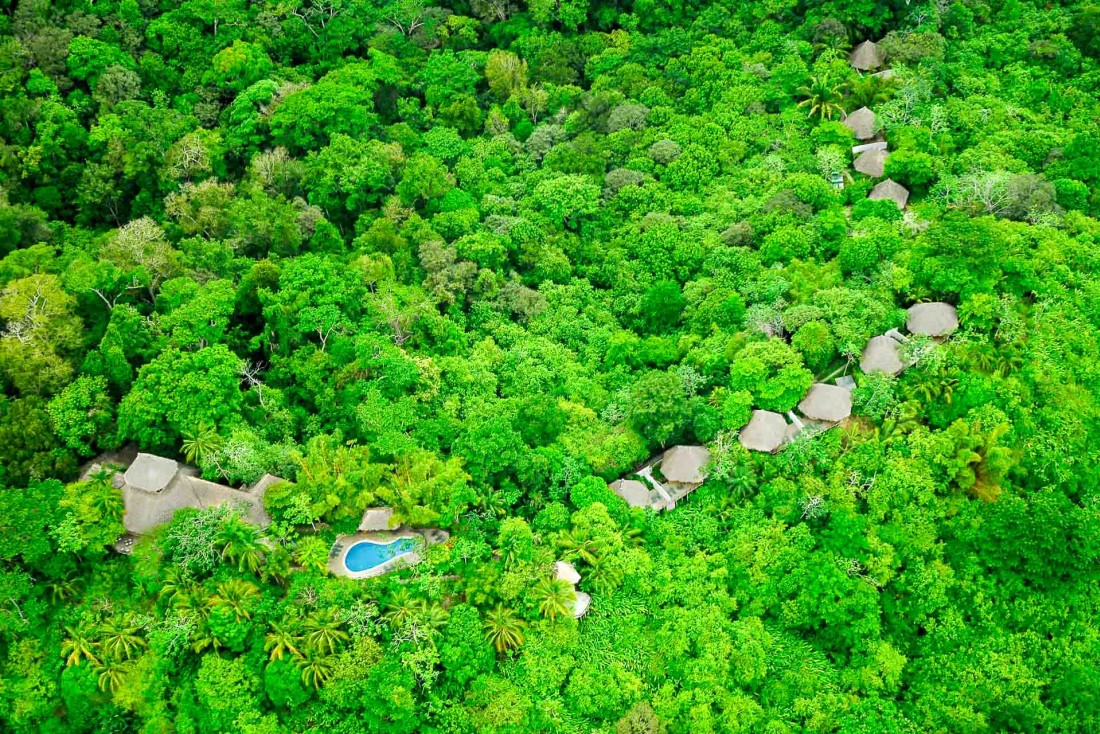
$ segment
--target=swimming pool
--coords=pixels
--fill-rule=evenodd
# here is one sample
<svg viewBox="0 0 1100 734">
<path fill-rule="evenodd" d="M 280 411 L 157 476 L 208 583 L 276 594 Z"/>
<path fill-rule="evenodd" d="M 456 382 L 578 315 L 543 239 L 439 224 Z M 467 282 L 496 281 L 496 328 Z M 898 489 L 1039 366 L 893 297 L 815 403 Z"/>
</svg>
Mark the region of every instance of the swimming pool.
<svg viewBox="0 0 1100 734">
<path fill-rule="evenodd" d="M 349 548 L 344 557 L 344 563 L 349 571 L 358 573 L 372 569 L 396 557 L 414 551 L 416 543 L 413 538 L 403 537 L 384 544 L 371 541 L 360 541 Z"/>
</svg>

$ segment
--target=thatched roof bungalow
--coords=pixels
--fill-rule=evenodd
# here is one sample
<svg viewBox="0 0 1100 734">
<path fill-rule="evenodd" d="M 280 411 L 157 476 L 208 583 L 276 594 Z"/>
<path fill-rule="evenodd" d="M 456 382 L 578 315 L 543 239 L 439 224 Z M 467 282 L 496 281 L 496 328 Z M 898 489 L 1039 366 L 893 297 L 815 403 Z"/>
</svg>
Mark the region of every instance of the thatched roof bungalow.
<svg viewBox="0 0 1100 734">
<path fill-rule="evenodd" d="M 884 176 L 884 167 L 888 154 L 887 150 L 872 150 L 861 153 L 853 162 L 853 168 L 858 172 L 873 178 L 878 178 Z"/>
<path fill-rule="evenodd" d="M 869 140 L 875 137 L 875 115 L 868 107 L 863 107 L 847 115 L 841 122 L 850 129 L 855 137 L 860 140 Z"/>
<path fill-rule="evenodd" d="M 898 342 L 887 336 L 877 336 L 870 339 L 861 355 L 860 366 L 863 373 L 881 372 L 896 375 L 903 371 L 905 366 L 901 359 Z"/>
<path fill-rule="evenodd" d="M 772 453 L 782 447 L 788 438 L 788 424 L 782 415 L 771 411 L 755 410 L 748 424 L 740 431 L 739 440 L 742 445 L 751 450 Z"/>
<path fill-rule="evenodd" d="M 852 411 L 852 399 L 851 392 L 843 387 L 821 383 L 815 383 L 798 406 L 799 411 L 806 417 L 812 420 L 830 423 L 837 423 L 849 417 Z"/>
<path fill-rule="evenodd" d="M 949 304 L 941 302 L 915 304 L 908 309 L 906 328 L 910 333 L 935 337 L 943 337 L 955 331 L 959 324 L 955 307 Z"/>
<path fill-rule="evenodd" d="M 247 491 L 233 488 L 205 480 L 198 476 L 195 468 L 155 455 L 139 453 L 132 464 L 122 476 L 122 490 L 125 509 L 123 523 L 127 531 L 134 535 L 142 535 L 171 520 L 177 510 L 185 508 L 201 508 L 230 504 L 241 508 L 245 520 L 260 527 L 266 527 L 271 521 L 264 508 L 262 500 L 264 491 L 272 482 L 264 484 L 262 480 Z M 274 476 L 277 482 L 283 481 Z"/>
<path fill-rule="evenodd" d="M 869 40 L 865 40 L 854 48 L 849 55 L 849 60 L 851 65 L 858 70 L 863 71 L 868 71 L 882 67 L 884 63 L 884 55 L 877 45 L 873 42 Z"/>
<path fill-rule="evenodd" d="M 904 187 L 890 179 L 886 179 L 875 186 L 869 194 L 868 198 L 874 200 L 891 200 L 897 205 L 899 209 L 904 209 L 909 197 L 909 191 Z"/>
</svg>

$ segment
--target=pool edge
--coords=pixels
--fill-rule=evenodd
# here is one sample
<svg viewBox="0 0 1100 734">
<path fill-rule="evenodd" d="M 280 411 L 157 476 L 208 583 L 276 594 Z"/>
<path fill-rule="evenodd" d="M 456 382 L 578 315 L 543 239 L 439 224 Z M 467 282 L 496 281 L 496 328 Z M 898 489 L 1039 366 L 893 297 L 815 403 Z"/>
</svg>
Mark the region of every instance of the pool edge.
<svg viewBox="0 0 1100 734">
<path fill-rule="evenodd" d="M 374 567 L 360 571 L 353 571 L 348 568 L 346 562 L 346 556 L 354 546 L 364 542 L 368 542 L 383 545 L 405 538 L 414 540 L 419 539 L 426 541 L 423 535 L 413 532 L 408 532 L 394 535 L 389 541 L 383 541 L 368 537 L 357 537 L 361 535 L 371 535 L 375 534 L 358 534 L 347 537 L 356 539 L 347 542 L 336 557 L 336 561 L 340 570 L 339 575 L 353 579 L 363 579 L 378 576 L 401 567 L 402 561 L 408 561 L 407 565 L 415 565 L 420 559 L 415 549 L 395 556 Z M 330 561 L 330 571 L 332 565 Z"/>
</svg>

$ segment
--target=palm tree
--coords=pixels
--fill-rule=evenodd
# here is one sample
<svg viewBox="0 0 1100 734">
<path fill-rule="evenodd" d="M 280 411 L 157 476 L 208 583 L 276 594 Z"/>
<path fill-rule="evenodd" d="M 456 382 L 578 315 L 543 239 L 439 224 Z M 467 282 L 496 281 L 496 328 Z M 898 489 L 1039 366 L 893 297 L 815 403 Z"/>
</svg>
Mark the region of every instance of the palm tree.
<svg viewBox="0 0 1100 734">
<path fill-rule="evenodd" d="M 919 423 L 919 403 L 911 400 L 902 403 L 890 414 L 885 418 L 878 430 L 880 440 L 887 441 L 896 435 L 904 434 L 914 429 Z"/>
<path fill-rule="evenodd" d="M 259 589 L 252 583 L 239 579 L 230 579 L 218 585 L 216 592 L 210 599 L 211 606 L 228 608 L 235 616 L 238 623 L 250 618 L 250 608 L 252 600 L 259 596 Z"/>
<path fill-rule="evenodd" d="M 621 569 L 607 562 L 607 557 L 600 557 L 591 567 L 591 580 L 594 587 L 600 591 L 609 591 L 615 588 L 621 583 L 622 575 Z"/>
<path fill-rule="evenodd" d="M 79 585 L 79 580 L 72 577 L 66 577 L 53 582 L 49 586 L 52 599 L 54 603 L 65 601 L 74 597 L 78 591 Z"/>
<path fill-rule="evenodd" d="M 121 522 L 124 512 L 124 504 L 122 493 L 113 487 L 110 479 L 103 481 L 96 479 L 96 491 L 90 492 L 90 504 L 102 517 L 108 520 Z"/>
<path fill-rule="evenodd" d="M 526 626 L 525 622 L 516 616 L 514 611 L 499 604 L 497 607 L 487 613 L 483 626 L 486 637 L 498 652 L 519 647 L 524 641 L 523 630 Z"/>
<path fill-rule="evenodd" d="M 315 611 L 307 616 L 302 626 L 306 633 L 305 640 L 306 646 L 310 651 L 331 654 L 335 653 L 341 643 L 349 639 L 348 633 L 341 628 L 343 621 L 332 608 Z"/>
<path fill-rule="evenodd" d="M 498 489 L 492 489 L 479 500 L 479 504 L 484 511 L 490 515 L 496 517 L 502 517 L 507 514 L 510 505 L 510 501 L 506 493 Z"/>
<path fill-rule="evenodd" d="M 312 654 L 299 659 L 298 663 L 303 683 L 318 689 L 332 676 L 332 662 L 330 656 Z"/>
<path fill-rule="evenodd" d="M 1010 373 L 1019 369 L 1023 366 L 1024 360 L 1018 348 L 1014 347 L 1000 350 L 995 359 L 995 368 L 993 372 L 995 376 L 1003 378 Z"/>
<path fill-rule="evenodd" d="M 264 553 L 264 562 L 261 573 L 262 581 L 274 581 L 281 585 L 285 585 L 285 580 L 289 577 L 291 561 L 290 553 L 286 548 L 280 545 L 276 545 L 265 548 Z"/>
<path fill-rule="evenodd" d="M 973 366 L 979 371 L 985 373 L 990 373 L 995 369 L 996 360 L 993 347 L 987 342 L 975 342 L 966 351 L 966 355 Z"/>
<path fill-rule="evenodd" d="M 89 478 L 90 482 L 105 484 L 109 485 L 111 484 L 116 473 L 113 469 L 108 466 L 99 466 L 94 472 L 90 473 Z"/>
<path fill-rule="evenodd" d="M 172 604 L 174 609 L 184 618 L 193 619 L 204 621 L 208 619 L 211 611 L 211 598 L 202 587 L 190 584 L 182 588 L 178 588 L 171 593 Z"/>
<path fill-rule="evenodd" d="M 590 564 L 596 563 L 599 549 L 596 543 L 585 534 L 577 532 L 564 532 L 558 539 L 559 546 L 563 549 L 565 558 L 569 560 L 580 559 Z"/>
<path fill-rule="evenodd" d="M 317 537 L 308 536 L 302 538 L 297 544 L 294 550 L 294 557 L 299 566 L 308 570 L 312 570 L 322 573 L 327 569 L 329 557 L 329 547 Z"/>
<path fill-rule="evenodd" d="M 122 683 L 126 672 L 128 671 L 129 665 L 119 661 L 109 660 L 97 667 L 99 672 L 98 681 L 98 685 L 101 690 L 105 692 L 116 692 Z"/>
<path fill-rule="evenodd" d="M 192 639 L 192 648 L 194 652 L 200 653 L 208 648 L 212 648 L 216 652 L 222 647 L 222 643 L 214 633 L 213 633 L 205 622 L 196 629 Z"/>
<path fill-rule="evenodd" d="M 815 77 L 811 77 L 810 84 L 797 88 L 797 94 L 805 98 L 797 106 L 801 108 L 808 108 L 811 117 L 817 117 L 822 120 L 831 120 L 844 114 L 844 109 L 842 103 L 844 91 L 844 84 L 838 84 L 826 77 Z"/>
<path fill-rule="evenodd" d="M 276 622 L 271 624 L 270 630 L 265 636 L 265 651 L 270 651 L 270 660 L 282 660 L 287 653 L 297 657 L 302 656 L 299 647 L 301 638 L 297 631 L 284 622 Z"/>
<path fill-rule="evenodd" d="M 223 524 L 215 535 L 214 540 L 217 546 L 221 547 L 221 557 L 236 563 L 239 571 L 248 570 L 254 574 L 262 567 L 263 552 L 256 528 L 237 516 L 231 516 Z"/>
<path fill-rule="evenodd" d="M 407 589 L 403 587 L 395 592 L 393 596 L 386 604 L 386 610 L 383 616 L 393 627 L 400 627 L 407 623 L 423 611 L 423 600 L 413 598 Z"/>
<path fill-rule="evenodd" d="M 631 527 L 618 531 L 619 536 L 623 545 L 633 547 L 639 547 L 643 545 L 644 541 L 641 529 Z"/>
<path fill-rule="evenodd" d="M 161 585 L 157 592 L 158 600 L 166 600 L 171 603 L 181 594 L 185 593 L 190 584 L 186 576 L 173 566 L 170 566 L 162 571 L 161 581 Z"/>
<path fill-rule="evenodd" d="M 929 403 L 935 400 L 943 400 L 946 404 L 951 404 L 954 388 L 958 382 L 957 378 L 947 377 L 941 369 L 934 372 L 918 372 L 915 376 L 911 392 L 924 403 Z"/>
<path fill-rule="evenodd" d="M 106 655 L 116 660 L 129 660 L 141 649 L 147 646 L 146 640 L 139 635 L 141 627 L 132 613 L 120 618 L 116 617 L 105 624 L 100 631 L 101 636 L 100 647 Z"/>
<path fill-rule="evenodd" d="M 429 605 L 424 605 L 416 620 L 433 633 L 433 634 L 440 633 L 446 624 L 450 614 L 439 604 L 434 603 Z"/>
<path fill-rule="evenodd" d="M 568 582 L 554 577 L 548 577 L 543 579 L 535 586 L 534 593 L 539 602 L 539 612 L 552 621 L 561 616 L 567 616 L 570 612 L 570 605 L 575 601 L 576 595 L 574 590 Z"/>
<path fill-rule="evenodd" d="M 974 470 L 976 480 L 971 490 L 979 498 L 988 501 L 993 501 L 998 497 L 1001 490 L 999 483 L 1011 462 L 1012 450 L 998 443 L 1010 429 L 1008 424 L 999 424 L 988 433 L 982 435 L 981 443 L 973 450 L 981 458 Z M 982 427 L 980 421 L 975 426 L 975 431 L 981 433 Z"/>
<path fill-rule="evenodd" d="M 77 665 L 86 660 L 98 666 L 100 662 L 94 653 L 97 644 L 82 633 L 76 631 L 69 627 L 65 627 L 67 637 L 62 644 L 61 651 L 67 666 Z"/>
<path fill-rule="evenodd" d="M 183 432 L 183 438 L 182 447 L 185 459 L 188 463 L 201 465 L 214 457 L 224 444 L 224 440 L 217 432 L 215 428 L 207 424 L 199 425 L 197 430 Z"/>
<path fill-rule="evenodd" d="M 885 78 L 872 75 L 867 75 L 861 77 L 853 86 L 851 90 L 850 101 L 854 108 L 865 107 L 871 107 L 889 101 L 900 86 L 897 78 Z"/>
</svg>

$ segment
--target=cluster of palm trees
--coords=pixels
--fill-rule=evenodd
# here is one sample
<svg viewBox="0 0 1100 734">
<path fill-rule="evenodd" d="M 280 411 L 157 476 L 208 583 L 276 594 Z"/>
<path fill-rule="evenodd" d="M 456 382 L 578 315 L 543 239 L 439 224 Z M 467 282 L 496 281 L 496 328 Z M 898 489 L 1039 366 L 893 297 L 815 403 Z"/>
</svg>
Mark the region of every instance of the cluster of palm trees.
<svg viewBox="0 0 1100 734">
<path fill-rule="evenodd" d="M 483 623 L 486 638 L 498 653 L 517 648 L 523 644 L 524 640 L 523 631 L 527 625 L 513 610 L 500 604 L 486 613 Z"/>
<path fill-rule="evenodd" d="M 271 623 L 265 636 L 265 649 L 273 660 L 281 660 L 288 656 L 295 660 L 304 684 L 319 688 L 331 677 L 335 656 L 350 638 L 344 617 L 334 608 L 320 608 L 299 619 L 293 618 Z M 169 571 L 161 590 L 161 598 L 166 598 L 179 615 L 196 623 L 191 636 L 191 648 L 197 653 L 209 648 L 219 650 L 226 644 L 210 626 L 211 615 L 220 609 L 240 624 L 251 621 L 253 608 L 260 597 L 260 589 L 252 582 L 242 579 L 228 579 L 217 584 L 212 594 L 203 586 L 185 581 L 175 572 Z"/>
<path fill-rule="evenodd" d="M 808 83 L 797 88 L 796 94 L 804 99 L 797 104 L 799 108 L 806 109 L 810 117 L 825 120 L 843 119 L 848 110 L 868 106 L 887 101 L 897 89 L 897 81 L 891 78 L 876 77 L 872 75 L 863 76 L 853 83 L 827 75 L 815 76 L 811 77 Z"/>
<path fill-rule="evenodd" d="M 425 631 L 433 638 L 440 633 L 446 624 L 449 614 L 441 604 L 430 603 L 423 599 L 414 597 L 406 587 L 402 587 L 394 593 L 385 606 L 384 618 L 394 629 Z"/>
<path fill-rule="evenodd" d="M 265 555 L 265 547 L 261 541 L 258 529 L 237 515 L 232 515 L 224 522 L 214 537 L 215 546 L 219 549 L 221 559 L 235 565 L 240 572 L 247 571 L 254 574 L 259 573 L 264 565 Z"/>
<path fill-rule="evenodd" d="M 176 614 L 193 625 L 190 644 L 196 653 L 209 649 L 220 650 L 226 643 L 210 626 L 211 615 L 216 611 L 223 611 L 237 623 L 242 624 L 251 620 L 252 610 L 260 596 L 260 588 L 251 582 L 243 579 L 229 579 L 218 583 L 212 593 L 204 585 L 192 582 L 171 568 L 166 572 L 159 598 L 166 599 Z"/>
<path fill-rule="evenodd" d="M 162 574 L 158 599 L 170 607 L 193 652 L 236 650 L 247 632 L 262 595 L 260 587 L 249 578 L 199 581 L 173 566 L 168 566 Z M 319 608 L 303 616 L 294 615 L 268 624 L 263 645 L 271 660 L 293 660 L 305 685 L 320 689 L 333 675 L 337 656 L 350 641 L 346 616 L 333 608 Z M 136 659 L 148 646 L 143 618 L 132 612 L 113 616 L 110 620 L 85 629 L 67 628 L 62 650 L 67 665 L 91 664 L 98 673 L 101 690 L 117 692 Z M 221 560 L 243 574 L 282 583 L 288 575 L 292 556 L 282 543 L 267 541 L 258 529 L 235 514 L 224 521 L 211 540 Z M 586 563 L 596 588 L 613 588 L 619 581 L 618 572 L 608 560 L 617 549 L 640 541 L 635 531 L 621 530 L 596 537 L 586 530 L 561 533 L 555 540 L 565 558 Z M 397 636 L 434 643 L 441 636 L 450 615 L 442 604 L 416 597 L 402 586 L 388 599 L 382 616 Z M 500 603 L 483 613 L 483 635 L 499 654 L 522 646 L 528 622 L 514 609 Z M 542 617 L 551 621 L 570 615 L 575 598 L 574 586 L 550 573 L 535 583 L 530 596 Z M 293 559 L 312 568 L 327 560 L 327 548 L 319 543 L 317 554 L 307 547 Z M 56 590 L 60 594 L 71 593 L 64 585 Z M 515 559 L 505 559 L 509 566 L 519 562 Z"/>
<path fill-rule="evenodd" d="M 593 587 L 599 591 L 608 591 L 617 587 L 622 581 L 620 569 L 613 561 L 615 549 L 640 545 L 642 541 L 640 531 L 634 528 L 620 528 L 609 533 L 606 537 L 596 538 L 592 533 L 585 530 L 577 530 L 562 532 L 557 539 L 557 544 L 566 560 L 573 561 L 577 560 L 582 561 L 589 567 L 586 577 L 591 579 Z"/>
<path fill-rule="evenodd" d="M 114 692 L 119 688 L 134 659 L 149 645 L 142 635 L 144 623 L 136 614 L 128 613 L 114 617 L 88 631 L 65 627 L 66 637 L 62 644 L 62 654 L 68 667 L 85 663 L 92 665 L 98 674 L 98 683 L 101 690 Z"/>
<path fill-rule="evenodd" d="M 621 583 L 621 572 L 612 561 L 614 549 L 637 545 L 643 541 L 636 529 L 621 529 L 611 532 L 607 537 L 597 538 L 590 532 L 584 529 L 563 532 L 557 536 L 556 543 L 566 560 L 584 562 L 588 568 L 588 574 L 597 590 L 609 590 Z M 485 636 L 499 653 L 516 648 L 523 644 L 526 622 L 511 608 L 499 604 L 485 613 L 483 624 Z M 572 584 L 553 575 L 547 575 L 540 579 L 531 590 L 540 615 L 551 621 L 570 615 L 577 596 Z"/>
<path fill-rule="evenodd" d="M 346 619 L 334 608 L 322 608 L 312 612 L 301 619 L 285 619 L 271 624 L 265 637 L 265 649 L 269 654 L 270 660 L 282 660 L 289 657 L 294 660 L 300 672 L 303 683 L 319 690 L 332 676 L 336 656 L 351 638 L 345 629 Z"/>
<path fill-rule="evenodd" d="M 299 539 L 293 547 L 293 557 L 283 542 L 266 540 L 261 531 L 238 515 L 233 515 L 228 518 L 214 536 L 213 542 L 222 559 L 236 567 L 238 571 L 252 573 L 264 580 L 273 580 L 278 583 L 283 583 L 290 573 L 291 560 L 302 568 L 323 573 L 328 566 L 329 546 L 318 537 L 308 536 Z"/>
<path fill-rule="evenodd" d="M 227 644 L 211 626 L 211 618 L 217 614 L 240 625 L 249 623 L 261 595 L 260 587 L 248 580 L 234 577 L 219 582 L 211 589 L 171 567 L 165 571 L 159 597 L 168 603 L 187 631 L 189 644 L 195 652 L 223 650 Z M 335 608 L 319 608 L 302 617 L 290 617 L 269 623 L 263 646 L 271 661 L 289 659 L 298 667 L 303 684 L 319 689 L 332 677 L 337 656 L 350 640 L 345 617 Z M 67 627 L 62 652 L 67 666 L 89 664 L 97 670 L 101 690 L 117 692 L 134 661 L 148 646 L 141 617 L 131 612 L 114 617 L 88 631 Z M 434 642 L 441 635 L 449 616 L 443 605 L 416 598 L 403 586 L 390 597 L 382 616 L 395 631 L 420 639 L 427 638 Z M 522 646 L 527 622 L 512 609 L 500 603 L 486 612 L 483 619 L 484 636 L 499 654 Z M 230 522 L 217 537 L 223 558 L 233 561 L 239 569 L 256 570 L 262 555 L 261 546 L 253 534 Z M 569 582 L 547 575 L 534 586 L 533 593 L 540 614 L 551 621 L 568 615 L 576 594 Z M 576 556 L 598 565 L 600 557 L 597 545 L 582 536 L 566 536 L 564 544 L 575 549 Z"/>
</svg>

